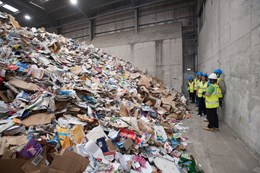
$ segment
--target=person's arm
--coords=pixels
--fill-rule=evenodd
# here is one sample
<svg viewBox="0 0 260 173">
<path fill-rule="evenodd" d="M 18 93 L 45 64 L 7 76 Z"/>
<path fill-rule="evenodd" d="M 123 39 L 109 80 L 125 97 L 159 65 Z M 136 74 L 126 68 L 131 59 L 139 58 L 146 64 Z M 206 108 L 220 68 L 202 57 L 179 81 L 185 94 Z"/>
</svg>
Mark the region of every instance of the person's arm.
<svg viewBox="0 0 260 173">
<path fill-rule="evenodd" d="M 225 82 L 222 80 L 220 80 L 218 84 L 221 90 L 223 97 L 225 95 L 226 89 Z"/>
<path fill-rule="evenodd" d="M 206 94 L 204 95 L 208 96 L 212 95 L 215 89 L 214 86 L 210 85 L 207 90 Z"/>
</svg>

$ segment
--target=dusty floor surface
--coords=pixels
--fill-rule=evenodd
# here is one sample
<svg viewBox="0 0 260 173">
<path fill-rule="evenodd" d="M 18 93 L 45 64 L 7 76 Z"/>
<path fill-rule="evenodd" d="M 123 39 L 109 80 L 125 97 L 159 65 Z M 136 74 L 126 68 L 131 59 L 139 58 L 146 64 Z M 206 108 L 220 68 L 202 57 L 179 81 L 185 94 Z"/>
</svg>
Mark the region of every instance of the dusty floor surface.
<svg viewBox="0 0 260 173">
<path fill-rule="evenodd" d="M 220 131 L 212 132 L 206 131 L 202 128 L 207 126 L 207 123 L 203 121 L 204 117 L 197 116 L 197 109 L 194 104 L 191 104 L 191 108 L 193 113 L 192 118 L 183 121 L 184 126 L 188 126 L 189 130 L 183 135 L 188 137 L 191 142 L 188 147 L 188 150 L 193 153 L 197 161 L 201 164 L 203 169 L 205 173 L 260 173 L 260 160 L 259 156 L 248 149 L 235 135 L 227 125 L 220 121 Z"/>
</svg>

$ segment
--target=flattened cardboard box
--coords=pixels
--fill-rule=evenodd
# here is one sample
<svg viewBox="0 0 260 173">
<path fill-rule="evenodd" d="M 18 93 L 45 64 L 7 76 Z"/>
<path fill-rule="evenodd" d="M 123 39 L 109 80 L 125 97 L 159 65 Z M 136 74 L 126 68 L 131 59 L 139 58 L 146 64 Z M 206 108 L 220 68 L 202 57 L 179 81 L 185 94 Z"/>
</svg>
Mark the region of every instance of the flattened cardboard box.
<svg viewBox="0 0 260 173">
<path fill-rule="evenodd" d="M 23 124 L 28 127 L 30 126 L 42 124 L 46 124 L 51 123 L 51 121 L 55 118 L 55 114 L 51 113 L 52 114 L 46 113 L 37 113 L 39 114 L 35 114 L 28 117 L 22 121 L 22 125 Z"/>
<path fill-rule="evenodd" d="M 21 159 L 0 159 L 0 172 L 3 173 L 24 173 L 20 168 L 21 166 L 27 162 L 27 160 Z"/>
<path fill-rule="evenodd" d="M 76 153 L 66 150 L 65 150 L 63 154 L 64 155 L 56 155 L 51 165 L 47 168 L 43 166 L 42 168 L 41 166 L 41 173 L 80 173 L 84 171 L 87 167 L 89 163 L 89 160 Z"/>
<path fill-rule="evenodd" d="M 33 83 L 29 83 L 19 79 L 11 79 L 13 80 L 9 81 L 9 85 L 10 83 L 11 85 L 20 89 L 26 90 L 29 91 L 39 91 L 39 87 L 35 84 Z"/>
<path fill-rule="evenodd" d="M 46 148 L 41 154 L 42 158 L 43 157 L 42 159 L 36 167 L 33 163 L 32 163 L 35 158 L 35 157 L 32 158 L 28 160 L 27 161 L 21 168 L 25 173 L 31 173 L 36 171 L 40 171 L 41 165 L 45 165 L 47 156 L 46 155 Z"/>
</svg>

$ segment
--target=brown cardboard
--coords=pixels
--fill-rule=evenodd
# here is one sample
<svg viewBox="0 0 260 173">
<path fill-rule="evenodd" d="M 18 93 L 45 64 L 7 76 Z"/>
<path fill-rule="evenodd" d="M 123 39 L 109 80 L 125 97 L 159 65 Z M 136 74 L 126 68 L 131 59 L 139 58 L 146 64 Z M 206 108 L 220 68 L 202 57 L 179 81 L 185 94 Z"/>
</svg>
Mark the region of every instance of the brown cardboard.
<svg viewBox="0 0 260 173">
<path fill-rule="evenodd" d="M 141 75 L 141 79 L 140 77 L 138 84 L 140 86 L 146 86 L 148 89 L 151 85 L 152 78 L 148 77 L 144 75 Z"/>
<path fill-rule="evenodd" d="M 75 112 L 76 113 L 80 111 L 80 108 L 72 107 L 71 107 L 66 110 L 69 112 Z"/>
<path fill-rule="evenodd" d="M 75 67 L 71 67 L 70 70 L 73 74 L 78 75 L 80 74 L 82 70 L 81 66 L 73 66 Z"/>
<path fill-rule="evenodd" d="M 20 29 L 20 25 L 19 24 L 12 15 L 8 15 L 9 19 L 10 22 L 12 26 L 16 29 Z"/>
<path fill-rule="evenodd" d="M 50 172 L 56 170 L 58 171 L 62 171 L 68 173 L 76 173 L 83 172 L 87 167 L 89 163 L 89 160 L 76 153 L 71 151 L 65 150 L 63 154 L 64 155 L 56 155 L 50 167 L 52 169 L 48 171 Z M 52 170 L 53 168 L 54 170 Z"/>
<path fill-rule="evenodd" d="M 26 90 L 29 91 L 39 91 L 39 87 L 36 85 L 32 83 L 29 83 L 19 79 L 13 79 L 7 82 L 9 83 L 9 84 L 20 89 Z"/>
<path fill-rule="evenodd" d="M 116 151 L 117 149 L 113 144 L 111 140 L 110 139 L 106 139 L 106 141 L 109 151 Z"/>
<path fill-rule="evenodd" d="M 3 101 L 7 103 L 8 101 L 9 103 L 9 100 L 6 95 L 5 95 L 3 91 L 0 91 L 0 97 Z"/>
<path fill-rule="evenodd" d="M 68 172 L 58 170 L 45 166 L 41 166 L 40 173 L 70 173 Z"/>
<path fill-rule="evenodd" d="M 129 116 L 129 112 L 127 108 L 124 104 L 121 104 L 120 111 L 120 116 L 124 117 L 128 117 Z"/>
<path fill-rule="evenodd" d="M 83 130 L 83 127 L 80 125 L 75 125 L 73 128 L 72 132 L 71 130 L 72 137 L 74 141 L 76 144 L 80 144 L 83 140 L 85 136 L 85 134 Z"/>
<path fill-rule="evenodd" d="M 172 107 L 171 105 L 166 104 L 162 104 L 162 108 L 163 108 L 168 111 L 170 111 Z"/>
<path fill-rule="evenodd" d="M 131 138 L 127 138 L 126 140 L 122 142 L 123 145 L 127 152 L 128 149 L 129 150 L 134 143 L 132 139 Z"/>
<path fill-rule="evenodd" d="M 166 117 L 168 118 L 166 119 L 173 118 L 179 120 L 183 119 L 183 115 L 181 114 L 172 113 Z"/>
<path fill-rule="evenodd" d="M 23 135 L 21 136 L 5 136 L 1 138 L 0 145 L 0 155 L 3 155 L 6 150 L 7 152 L 8 148 L 9 150 L 11 146 L 14 147 L 26 144 L 27 142 L 27 136 Z"/>
<path fill-rule="evenodd" d="M 27 160 L 21 159 L 0 159 L 0 172 L 3 173 L 25 173 L 19 168 L 25 163 L 26 163 Z"/>
<path fill-rule="evenodd" d="M 61 47 L 60 43 L 56 41 L 53 41 L 48 48 L 54 53 L 57 54 L 59 51 Z"/>
<path fill-rule="evenodd" d="M 148 124 L 143 121 L 144 120 L 139 119 L 137 122 L 138 124 L 138 128 L 142 131 L 143 131 L 152 135 L 154 135 L 154 131 L 153 130 Z"/>
<path fill-rule="evenodd" d="M 34 164 L 33 166 L 32 162 L 35 157 L 32 158 L 27 161 L 21 168 L 25 173 L 30 173 L 34 172 L 38 170 L 40 170 L 41 166 L 41 165 L 45 165 L 46 161 L 46 156 L 47 158 L 46 153 L 46 148 L 41 154 L 41 155 L 43 158 L 36 167 Z"/>
<path fill-rule="evenodd" d="M 148 106 L 152 106 L 153 104 L 149 99 L 145 104 Z"/>
<path fill-rule="evenodd" d="M 51 123 L 51 121 L 55 118 L 55 114 L 51 113 L 52 114 L 46 113 L 40 113 L 32 115 L 31 115 L 25 119 L 23 121 L 22 119 L 22 124 L 23 124 L 28 127 L 30 126 L 37 125 L 41 125 Z"/>
</svg>

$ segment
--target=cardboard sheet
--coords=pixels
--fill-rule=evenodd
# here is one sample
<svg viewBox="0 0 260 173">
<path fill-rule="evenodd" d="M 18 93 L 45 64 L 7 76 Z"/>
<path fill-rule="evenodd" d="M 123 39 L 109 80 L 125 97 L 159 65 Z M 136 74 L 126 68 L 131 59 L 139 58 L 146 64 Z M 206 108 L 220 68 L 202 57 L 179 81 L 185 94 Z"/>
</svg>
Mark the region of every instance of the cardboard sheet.
<svg viewBox="0 0 260 173">
<path fill-rule="evenodd" d="M 20 167 L 26 163 L 27 161 L 28 160 L 20 159 L 0 159 L 0 172 L 3 173 L 23 173 L 25 172 L 21 170 Z"/>
<path fill-rule="evenodd" d="M 89 160 L 74 152 L 66 150 L 63 154 L 64 155 L 56 155 L 50 167 L 51 168 L 58 171 L 62 171 L 68 173 L 76 173 L 83 172 L 87 167 L 89 163 Z M 51 169 L 50 172 L 52 171 Z"/>
<path fill-rule="evenodd" d="M 146 86 L 144 87 L 149 88 L 151 85 L 152 78 L 148 77 L 144 75 L 141 75 L 141 79 L 140 77 L 138 84 L 140 86 Z"/>
<path fill-rule="evenodd" d="M 29 91 L 38 91 L 39 89 L 39 87 L 35 84 L 26 82 L 22 80 L 18 79 L 13 79 L 7 82 L 9 83 L 9 84 L 20 89 L 26 90 Z"/>
<path fill-rule="evenodd" d="M 20 29 L 20 25 L 19 24 L 15 19 L 13 16 L 9 15 L 8 15 L 10 22 L 15 29 Z"/>
<path fill-rule="evenodd" d="M 46 152 L 46 148 L 42 153 L 37 156 L 30 159 L 20 168 L 26 173 L 31 173 L 36 171 L 40 171 L 41 166 L 46 164 L 46 159 L 47 157 Z"/>
<path fill-rule="evenodd" d="M 82 67 L 80 66 L 73 66 L 75 67 L 71 67 L 70 70 L 73 74 L 78 75 L 81 73 L 82 69 Z"/>
<path fill-rule="evenodd" d="M 120 111 L 120 116 L 124 117 L 128 117 L 129 115 L 129 111 L 125 105 L 123 104 L 121 104 Z"/>
<path fill-rule="evenodd" d="M 52 113 L 53 114 L 45 113 L 37 113 L 39 114 L 35 114 L 30 116 L 23 120 L 22 119 L 22 124 L 23 124 L 28 127 L 30 126 L 37 125 L 41 125 L 51 123 L 51 122 L 55 117 L 56 116 Z"/>
<path fill-rule="evenodd" d="M 15 147 L 26 144 L 27 142 L 27 136 L 23 135 L 24 136 L 7 136 L 1 137 L 0 142 L 0 155 L 3 155 L 6 150 L 12 148 L 10 147 Z"/>
</svg>

